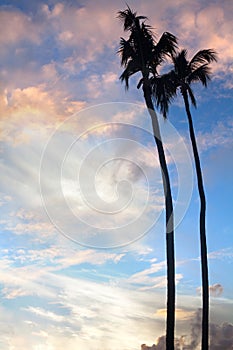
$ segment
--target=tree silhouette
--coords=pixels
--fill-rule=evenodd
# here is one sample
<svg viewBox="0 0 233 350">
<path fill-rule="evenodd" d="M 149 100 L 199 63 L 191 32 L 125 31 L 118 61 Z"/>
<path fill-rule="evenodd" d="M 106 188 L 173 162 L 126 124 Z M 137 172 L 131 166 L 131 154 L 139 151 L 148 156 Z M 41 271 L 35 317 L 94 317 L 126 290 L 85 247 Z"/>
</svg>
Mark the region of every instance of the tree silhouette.
<svg viewBox="0 0 233 350">
<path fill-rule="evenodd" d="M 189 99 L 194 107 L 196 107 L 196 100 L 190 84 L 197 82 L 201 82 L 203 86 L 207 87 L 207 84 L 210 79 L 210 72 L 209 63 L 217 60 L 217 56 L 215 51 L 211 49 L 205 49 L 197 52 L 189 62 L 187 58 L 187 51 L 183 50 L 175 55 L 173 55 L 173 59 L 174 69 L 168 73 L 161 76 L 151 78 L 151 83 L 153 87 L 153 93 L 157 104 L 166 119 L 169 106 L 179 89 L 183 98 L 186 112 L 188 119 L 189 130 L 195 164 L 200 202 L 200 241 L 201 259 L 202 281 L 202 350 L 208 350 L 209 306 L 209 292 L 208 269 L 207 253 L 206 230 L 206 201 L 199 155 L 197 145 L 192 118 L 190 108 Z"/>
<path fill-rule="evenodd" d="M 174 344 L 175 310 L 175 268 L 174 245 L 174 231 L 173 206 L 169 175 L 157 116 L 155 110 L 152 99 L 152 90 L 150 77 L 157 75 L 157 67 L 170 55 L 175 54 L 176 45 L 177 41 L 175 36 L 167 32 L 163 34 L 157 43 L 156 43 L 150 26 L 146 24 L 147 17 L 143 16 L 139 16 L 128 7 L 127 9 L 118 13 L 119 18 L 123 21 L 124 31 L 130 32 L 128 40 L 121 38 L 120 43 L 119 53 L 121 57 L 121 65 L 125 68 L 119 79 L 125 83 L 126 88 L 129 89 L 129 78 L 136 73 L 140 72 L 142 77 L 138 83 L 137 88 L 142 88 L 146 105 L 151 118 L 153 131 L 158 153 L 162 176 L 165 199 L 166 219 L 166 242 L 167 264 L 167 313 L 166 336 L 166 344 L 167 350 L 174 350 Z"/>
</svg>

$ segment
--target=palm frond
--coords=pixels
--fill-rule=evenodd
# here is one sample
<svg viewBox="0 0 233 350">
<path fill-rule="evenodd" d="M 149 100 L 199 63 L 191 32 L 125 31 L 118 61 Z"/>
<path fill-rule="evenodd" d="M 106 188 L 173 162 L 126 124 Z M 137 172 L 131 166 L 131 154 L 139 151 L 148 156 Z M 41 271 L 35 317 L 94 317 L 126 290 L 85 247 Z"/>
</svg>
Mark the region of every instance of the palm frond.
<svg viewBox="0 0 233 350">
<path fill-rule="evenodd" d="M 142 22 L 141 26 L 141 30 L 146 39 L 150 41 L 153 41 L 154 35 L 152 31 L 153 28 L 150 25 L 146 24 L 144 23 L 146 22 Z"/>
<path fill-rule="evenodd" d="M 172 34 L 168 32 L 164 32 L 161 37 L 157 43 L 154 47 L 153 53 L 156 61 L 158 62 L 158 64 L 162 62 L 166 57 L 167 56 L 172 56 L 175 54 L 177 47 L 177 38 Z"/>
<path fill-rule="evenodd" d="M 196 108 L 197 106 L 195 97 L 193 92 L 190 86 L 188 85 L 187 84 L 187 89 L 189 96 L 191 100 L 192 105 Z"/>
<path fill-rule="evenodd" d="M 187 81 L 190 85 L 192 82 L 196 82 L 200 81 L 206 88 L 208 80 L 212 79 L 210 77 L 211 72 L 210 68 L 209 68 L 207 63 L 198 67 L 198 68 L 191 72 L 187 79 Z"/>
<path fill-rule="evenodd" d="M 144 24 L 146 23 L 142 23 L 141 25 L 141 29 L 139 33 L 137 33 L 136 32 L 138 44 L 137 42 L 138 51 L 143 59 L 146 66 L 148 66 L 149 65 L 151 61 L 151 57 L 154 47 L 154 41 L 153 34 L 150 28 L 151 27 Z"/>
<path fill-rule="evenodd" d="M 128 61 L 128 60 L 133 58 L 135 54 L 134 50 L 129 40 L 124 40 L 126 39 L 122 38 L 120 40 L 120 46 L 117 52 L 118 53 L 120 54 L 121 58 L 121 65 L 125 67 Z"/>
<path fill-rule="evenodd" d="M 152 88 L 152 91 L 153 97 L 156 103 L 157 108 L 159 108 L 161 113 L 162 113 L 164 118 L 167 118 L 167 114 L 169 109 L 169 106 L 175 97 L 176 95 L 176 91 L 177 85 L 176 80 L 175 73 L 176 72 L 172 71 L 168 73 L 161 76 L 153 77 L 150 79 Z"/>
<path fill-rule="evenodd" d="M 127 4 L 127 9 L 123 11 L 119 11 L 118 14 L 118 18 L 123 21 L 124 29 L 124 31 L 128 31 L 132 29 L 134 27 L 140 24 L 140 20 L 145 20 L 148 18 L 144 16 L 137 16 L 137 12 L 133 12 Z"/>
<path fill-rule="evenodd" d="M 141 78 L 138 83 L 137 86 L 137 90 L 138 88 L 139 90 L 142 85 L 144 80 L 145 79 Z"/>
<path fill-rule="evenodd" d="M 177 76 L 181 79 L 185 78 L 190 72 L 189 71 L 189 66 L 187 58 L 187 50 L 185 49 L 183 49 L 175 55 L 172 56 L 174 66 Z"/>
<path fill-rule="evenodd" d="M 120 82 L 125 82 L 125 86 L 127 90 L 129 87 L 129 78 L 134 74 L 140 71 L 141 69 L 141 68 L 137 61 L 131 60 L 129 61 L 128 61 L 126 69 L 124 70 L 119 79 L 122 81 Z"/>
<path fill-rule="evenodd" d="M 190 62 L 190 66 L 192 70 L 196 69 L 199 65 L 207 63 L 210 63 L 214 61 L 216 62 L 217 60 L 217 54 L 215 50 L 211 49 L 205 49 L 197 52 L 193 57 Z"/>
<path fill-rule="evenodd" d="M 133 47 L 134 45 L 135 51 L 143 51 L 143 54 L 147 52 L 152 50 L 154 45 L 154 41 L 152 31 L 150 30 L 150 26 L 145 25 L 143 22 L 137 30 L 132 30 L 129 39 L 130 43 L 131 43 Z"/>
</svg>

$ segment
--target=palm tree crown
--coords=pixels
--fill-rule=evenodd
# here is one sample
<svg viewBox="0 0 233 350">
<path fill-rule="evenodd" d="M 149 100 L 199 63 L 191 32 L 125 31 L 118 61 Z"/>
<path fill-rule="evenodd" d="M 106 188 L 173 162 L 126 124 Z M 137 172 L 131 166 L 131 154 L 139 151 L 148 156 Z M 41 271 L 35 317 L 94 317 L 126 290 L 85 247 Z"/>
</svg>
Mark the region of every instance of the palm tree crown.
<svg viewBox="0 0 233 350">
<path fill-rule="evenodd" d="M 201 82 L 203 86 L 207 87 L 207 84 L 210 79 L 211 71 L 209 67 L 209 63 L 217 60 L 217 56 L 216 52 L 212 49 L 206 49 L 198 51 L 189 62 L 187 56 L 187 50 L 183 49 L 183 50 L 172 56 L 173 63 L 174 69 L 167 73 L 161 76 L 155 76 L 151 78 L 151 84 L 153 88 L 153 94 L 157 105 L 160 109 L 165 118 L 166 118 L 170 103 L 176 95 L 178 87 L 182 93 L 187 92 L 193 106 L 196 107 L 196 100 L 192 89 L 190 84 L 197 82 Z"/>
<path fill-rule="evenodd" d="M 151 30 L 151 26 L 145 24 L 147 17 L 143 16 L 139 16 L 128 7 L 125 11 L 120 11 L 117 16 L 124 22 L 124 30 L 131 32 L 128 41 L 121 37 L 120 42 L 120 47 L 118 52 L 121 56 L 121 65 L 125 67 L 125 69 L 119 78 L 125 82 L 127 89 L 129 86 L 129 77 L 138 72 L 142 72 L 143 77 L 140 81 L 137 87 L 140 88 L 145 78 L 149 78 L 150 73 L 153 75 L 157 75 L 157 66 L 162 63 L 167 56 L 176 54 L 175 52 L 177 41 L 176 37 L 170 33 L 164 32 L 160 39 L 156 44 L 155 38 Z"/>
</svg>

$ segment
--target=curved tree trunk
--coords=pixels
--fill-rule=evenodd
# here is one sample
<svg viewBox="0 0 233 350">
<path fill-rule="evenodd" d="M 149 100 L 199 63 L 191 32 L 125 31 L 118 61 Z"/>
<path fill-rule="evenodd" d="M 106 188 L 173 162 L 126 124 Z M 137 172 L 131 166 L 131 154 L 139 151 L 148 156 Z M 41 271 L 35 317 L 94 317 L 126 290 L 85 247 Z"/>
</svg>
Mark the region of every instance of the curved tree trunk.
<svg viewBox="0 0 233 350">
<path fill-rule="evenodd" d="M 150 89 L 149 85 L 147 88 L 144 83 L 143 92 L 144 90 L 144 96 L 147 108 L 151 117 L 154 136 L 158 152 L 162 175 L 164 192 L 165 199 L 166 219 L 166 243 L 167 265 L 167 310 L 166 333 L 166 350 L 174 350 L 174 339 L 175 317 L 175 265 L 174 242 L 174 230 L 173 207 L 172 196 L 168 171 L 162 142 L 161 137 L 159 125 L 157 117 L 151 97 Z"/>
<path fill-rule="evenodd" d="M 208 344 L 209 332 L 209 292 L 208 269 L 207 249 L 206 236 L 206 226 L 205 222 L 206 210 L 206 202 L 204 189 L 201 169 L 199 156 L 196 141 L 192 119 L 192 118 L 189 106 L 188 96 L 186 91 L 184 91 L 183 95 L 185 106 L 186 111 L 188 118 L 190 137 L 192 145 L 195 163 L 197 179 L 198 183 L 198 188 L 200 199 L 200 239 L 201 259 L 202 281 L 202 344 L 202 350 L 208 350 L 209 346 Z"/>
</svg>

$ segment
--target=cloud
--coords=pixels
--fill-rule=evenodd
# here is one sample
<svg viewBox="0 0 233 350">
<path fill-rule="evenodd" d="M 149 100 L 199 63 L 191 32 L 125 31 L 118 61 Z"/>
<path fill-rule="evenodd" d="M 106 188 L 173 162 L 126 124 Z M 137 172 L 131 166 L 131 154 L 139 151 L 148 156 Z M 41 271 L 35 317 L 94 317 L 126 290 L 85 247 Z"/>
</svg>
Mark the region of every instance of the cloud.
<svg viewBox="0 0 233 350">
<path fill-rule="evenodd" d="M 9 299 L 14 299 L 20 296 L 34 296 L 34 297 L 38 296 L 48 298 L 52 297 L 54 295 L 52 289 L 47 286 L 43 286 L 39 281 L 41 275 L 43 275 L 43 272 L 34 267 L 29 267 L 25 266 L 20 268 L 16 268 L 11 266 L 6 266 L 5 271 L 0 272 L 0 279 L 1 283 L 5 286 L 3 290 L 3 294 L 4 298 Z"/>
<path fill-rule="evenodd" d="M 66 114 L 65 105 L 62 110 L 62 102 L 56 104 L 56 96 L 53 97 L 42 88 L 31 87 L 24 89 L 17 89 L 12 96 L 7 96 L 7 102 L 3 110 L 7 112 L 2 120 L 5 139 L 9 146 L 4 150 L 4 157 L 7 161 L 1 163 L 2 177 L 2 189 L 7 188 L 8 194 L 14 197 L 14 206 L 23 205 L 28 209 L 43 212 L 43 207 L 53 211 L 48 211 L 50 217 L 26 222 L 19 222 L 20 217 L 10 217 L 6 223 L 5 229 L 19 235 L 31 233 L 34 239 L 44 239 L 55 234 L 54 224 L 65 234 L 69 233 L 70 237 L 88 244 L 106 244 L 106 240 L 112 244 L 121 244 L 130 242 L 146 232 L 159 216 L 163 208 L 163 202 L 160 171 L 155 153 L 151 146 L 139 138 L 134 132 L 135 128 L 138 134 L 143 132 L 136 126 L 128 126 L 121 122 L 126 113 L 124 105 L 118 104 L 103 105 L 93 109 L 89 109 L 68 119 L 60 128 L 55 128 Z M 49 134 L 55 129 L 55 133 L 48 142 L 45 152 L 43 149 Z M 123 107 L 123 114 L 116 125 L 116 116 Z M 117 228 L 111 235 L 101 229 L 110 229 Z M 142 112 L 141 107 L 134 105 L 133 116 L 138 110 Z M 115 118 L 112 125 L 106 110 Z M 101 123 L 106 123 L 106 129 L 101 127 Z M 127 105 L 127 109 L 132 109 L 131 105 Z M 39 163 L 43 154 L 43 163 Z M 125 227 L 128 222 L 131 228 Z M 99 243 L 98 239 L 102 239 L 103 243 Z M 97 227 L 99 232 L 93 232 Z M 41 193 L 43 197 L 44 203 L 42 203 Z M 101 209 L 102 213 L 94 208 Z M 153 216 L 156 210 L 157 217 Z M 105 147 L 107 142 L 110 147 Z M 14 144 L 10 146 L 12 139 Z M 112 216 L 108 215 L 111 210 Z"/>
<path fill-rule="evenodd" d="M 142 271 L 138 272 L 134 274 L 130 277 L 130 282 L 133 283 L 140 283 L 138 284 L 144 283 L 146 284 L 149 280 L 150 282 L 152 277 L 151 275 L 165 269 L 166 263 L 165 261 L 161 261 L 163 262 L 155 263 L 151 264 L 151 267 Z"/>
<path fill-rule="evenodd" d="M 18 45 L 22 41 L 26 40 L 35 44 L 40 44 L 40 29 L 37 24 L 34 23 L 31 18 L 18 10 L 11 8 L 7 9 L 7 7 L 0 7 L 0 44 L 4 46 L 12 45 L 14 44 Z"/>
<path fill-rule="evenodd" d="M 6 287 L 2 289 L 1 293 L 3 298 L 6 299 L 14 299 L 20 297 L 29 295 L 27 291 L 20 288 L 8 287 Z"/>
<path fill-rule="evenodd" d="M 213 130 L 203 133 L 198 133 L 197 138 L 197 140 L 200 150 L 205 151 L 209 149 L 218 147 L 225 148 L 231 148 L 232 143 L 231 141 L 231 137 L 233 130 L 233 123 L 231 119 L 227 119 L 223 124 L 223 122 L 219 122 L 211 129 Z"/>
<path fill-rule="evenodd" d="M 36 101 L 33 96 L 37 95 L 40 102 L 41 112 L 36 115 L 37 120 L 47 119 L 52 123 L 61 118 L 61 114 L 73 113 L 75 109 L 85 106 L 80 100 L 91 101 L 98 101 L 115 100 L 117 95 L 121 100 L 126 98 L 118 80 L 119 72 L 119 60 L 116 54 L 116 48 L 119 38 L 123 34 L 121 24 L 116 18 L 116 14 L 119 9 L 117 4 L 109 3 L 102 1 L 100 5 L 85 1 L 82 7 L 59 2 L 52 6 L 40 3 L 34 15 L 26 15 L 14 8 L 3 7 L 1 13 L 7 23 L 20 23 L 18 28 L 13 30 L 3 27 L 1 32 L 5 41 L 8 33 L 14 33 L 12 43 L 18 50 L 16 56 L 9 51 L 4 70 L 1 71 L 1 76 L 6 92 L 2 97 L 6 102 L 12 99 L 12 103 L 21 101 L 21 109 L 30 108 L 28 102 L 32 99 L 30 107 L 37 109 Z M 198 40 L 198 45 L 203 42 L 204 47 L 216 47 L 218 43 L 224 43 L 224 48 L 220 46 L 219 71 L 230 71 L 231 41 L 229 37 L 231 22 L 229 1 L 220 5 L 204 5 L 200 2 L 196 2 L 195 7 L 189 0 L 184 6 L 183 2 L 178 1 L 174 3 L 170 1 L 163 5 L 158 11 L 154 11 L 154 4 L 142 4 L 138 1 L 134 5 L 138 12 L 150 14 L 150 21 L 155 28 L 161 27 L 161 32 L 165 30 L 175 30 L 175 34 L 181 35 L 181 40 L 190 45 L 190 33 L 195 38 L 200 36 L 203 40 Z M 24 46 L 19 39 L 25 35 L 29 37 L 31 44 L 40 44 L 40 53 L 37 54 L 38 47 Z M 46 37 L 51 43 L 51 47 L 56 47 L 59 53 L 59 58 L 54 59 L 53 51 L 47 46 Z M 30 136 L 26 133 L 20 137 L 15 135 L 15 142 L 27 141 Z M 10 126 L 3 125 L 4 135 L 6 139 Z M 218 39 L 209 40 L 205 39 L 213 32 Z M 8 116 L 14 121 L 15 117 L 3 110 L 1 114 Z M 173 23 L 166 20 L 172 13 Z M 31 54 L 36 51 L 37 59 Z M 130 91 L 127 98 L 133 98 Z M 209 30 L 203 31 L 203 25 Z M 222 73 L 216 77 L 222 79 Z M 46 52 L 45 58 L 42 52 Z M 104 62 L 101 54 L 105 57 Z M 48 94 L 42 96 L 43 92 Z M 187 35 L 183 39 L 182 35 Z M 26 118 L 22 116 L 22 121 Z M 209 29 L 213 27 L 213 31 Z"/>
<path fill-rule="evenodd" d="M 199 33 L 202 31 L 203 35 L 199 35 L 202 45 L 215 48 L 219 55 L 219 68 L 222 69 L 224 64 L 231 63 L 230 58 L 233 54 L 233 47 L 229 40 L 230 38 L 229 33 L 233 30 L 232 23 L 230 20 L 230 12 L 232 15 L 233 9 L 232 4 L 224 0 L 221 6 L 218 4 L 210 4 L 200 11 L 197 15 L 197 26 Z"/>
<path fill-rule="evenodd" d="M 230 33 L 233 31 L 233 25 L 231 19 L 233 11 L 232 3 L 227 0 L 222 1 L 221 3 L 203 2 L 199 0 L 194 2 L 191 0 L 185 1 L 179 0 L 173 1 L 169 0 L 164 3 L 155 11 L 154 3 L 142 3 L 139 1 L 134 2 L 132 6 L 138 13 L 149 17 L 149 21 L 153 28 L 157 28 L 155 30 L 159 36 L 163 31 L 169 31 L 175 34 L 179 39 L 179 45 L 188 49 L 191 55 L 200 49 L 209 48 L 214 48 L 219 54 L 219 62 L 213 65 L 214 69 L 223 71 L 225 66 L 231 65 L 232 59 L 233 46 Z"/>
<path fill-rule="evenodd" d="M 128 339 L 132 343 L 140 343 L 141 337 L 148 338 L 154 326 L 154 320 L 153 315 L 148 314 L 150 307 L 150 302 L 144 303 L 145 299 L 143 293 L 133 290 L 129 291 L 106 283 L 95 282 L 77 278 L 73 278 L 60 274 L 49 273 L 45 267 L 41 275 L 35 273 L 35 271 L 27 269 L 28 273 L 35 277 L 36 285 L 31 286 L 40 298 L 43 296 L 43 306 L 39 306 L 33 302 L 25 307 L 15 306 L 14 318 L 10 318 L 10 324 L 15 334 L 14 339 L 18 339 L 21 345 L 21 338 L 26 339 L 28 344 L 42 344 L 46 338 L 47 346 L 53 346 L 55 338 L 60 339 L 62 343 L 56 345 L 59 350 L 66 339 L 69 344 L 70 339 L 74 338 L 74 343 L 70 343 L 72 348 L 75 342 L 75 344 L 95 350 L 96 345 L 106 350 L 110 345 L 112 349 L 118 349 L 120 338 L 122 346 L 127 347 Z M 26 275 L 26 268 L 23 280 L 21 280 L 24 287 L 30 287 L 29 279 Z M 53 293 L 51 294 L 41 294 L 43 288 Z M 9 344 L 14 344 L 13 338 Z M 17 275 L 23 277 L 18 271 Z M 144 329 L 143 334 L 139 329 Z M 148 297 L 153 300 L 154 296 Z M 13 321 L 17 318 L 17 323 Z M 19 349 L 23 349 L 20 344 Z M 10 275 L 13 276 L 13 270 Z"/>
<path fill-rule="evenodd" d="M 145 345 L 147 344 L 142 344 L 141 346 L 141 350 L 147 350 L 154 349 L 154 344 L 152 347 Z"/>
<path fill-rule="evenodd" d="M 55 127 L 61 123 L 61 121 L 71 114 L 73 108 L 77 113 L 77 109 L 81 109 L 86 103 L 76 101 L 74 105 L 67 100 L 61 92 L 49 92 L 42 86 L 32 86 L 24 89 L 15 89 L 8 94 L 6 89 L 4 93 L 0 104 L 1 118 L 0 122 L 1 132 L 1 140 L 17 145 L 23 143 L 27 144 L 31 142 L 36 134 L 37 135 L 48 136 Z"/>
<path fill-rule="evenodd" d="M 210 350 L 219 350 L 217 349 L 231 350 L 233 346 L 233 324 L 228 323 L 224 323 L 220 325 L 212 324 L 210 324 Z"/>
<path fill-rule="evenodd" d="M 216 297 L 217 297 L 221 296 L 223 292 L 223 288 L 221 284 L 217 283 L 218 284 L 215 284 L 209 287 L 210 295 Z"/>
<path fill-rule="evenodd" d="M 5 193 L 0 193 L 0 207 L 12 201 L 12 197 L 8 195 L 3 194 Z"/>
<path fill-rule="evenodd" d="M 37 222 L 35 223 L 19 223 L 14 226 L 13 225 L 11 226 L 6 227 L 5 229 L 17 235 L 23 235 L 27 234 L 32 235 L 38 237 L 38 236 L 42 238 L 42 237 L 44 234 L 47 238 L 49 234 L 53 234 L 54 232 L 54 228 L 52 224 L 47 222 Z"/>
<path fill-rule="evenodd" d="M 210 252 L 208 255 L 208 259 L 221 260 L 230 259 L 230 261 L 233 257 L 233 248 L 231 247 L 227 247 L 229 248 L 224 248 L 216 251 Z"/>
<path fill-rule="evenodd" d="M 194 312 L 193 310 L 189 310 L 176 308 L 175 313 L 176 317 L 175 315 L 177 321 L 189 320 L 194 317 Z M 155 316 L 165 318 L 167 313 L 167 310 L 165 309 L 158 309 L 156 312 Z"/>
<path fill-rule="evenodd" d="M 57 271 L 70 268 L 69 267 L 87 264 L 97 267 L 109 263 L 118 264 L 125 255 L 125 253 L 113 253 L 102 251 L 87 249 L 79 250 L 81 249 L 76 249 L 71 245 L 63 243 L 64 247 L 61 247 L 54 245 L 49 246 L 48 248 L 32 249 L 28 246 L 21 248 L 2 250 L 4 254 L 4 260 L 6 269 L 8 268 L 23 272 L 24 270 L 22 264 L 31 268 L 35 268 L 38 266 L 46 266 L 46 271 Z M 40 233 L 35 233 L 32 228 L 30 235 L 36 235 L 40 236 Z M 34 241 L 30 238 L 30 242 Z M 58 238 L 56 242 L 60 242 Z M 35 241 L 38 243 L 39 240 Z"/>
<path fill-rule="evenodd" d="M 73 252 L 72 256 L 70 256 L 70 252 L 64 252 L 62 253 L 66 255 L 57 259 L 58 269 L 63 269 L 67 268 L 71 266 L 75 266 L 87 263 L 97 266 L 99 265 L 103 265 L 110 261 L 114 262 L 116 265 L 124 256 L 124 254 L 109 253 L 105 252 L 100 252 L 92 250 L 81 250 L 83 251 Z"/>
<path fill-rule="evenodd" d="M 116 21 L 114 21 L 115 17 L 109 14 L 116 14 L 115 7 L 111 3 L 105 4 L 105 7 L 87 1 L 82 7 L 65 5 L 64 3 L 57 3 L 51 10 L 47 5 L 43 5 L 42 10 L 53 29 L 58 45 L 63 45 L 67 48 L 72 47 L 76 47 L 75 57 L 76 56 L 75 61 L 85 65 L 86 63 L 94 60 L 103 50 L 106 46 L 112 48 L 114 40 L 119 37 L 120 29 L 117 25 Z M 112 30 L 113 36 L 109 36 L 109 30 Z"/>
<path fill-rule="evenodd" d="M 38 316 L 44 318 L 45 318 L 52 321 L 59 322 L 63 322 L 65 321 L 65 317 L 63 315 L 59 315 L 55 313 L 44 309 L 39 307 L 35 307 L 29 306 L 31 307 L 25 308 L 25 311 L 33 313 Z"/>
<path fill-rule="evenodd" d="M 41 7 L 42 12 L 48 17 L 51 18 L 55 18 L 60 16 L 64 10 L 64 4 L 60 2 L 59 4 L 59 2 L 55 4 L 53 8 L 48 8 L 50 7 L 46 4 L 43 4 Z"/>
<path fill-rule="evenodd" d="M 210 296 L 215 297 L 220 297 L 222 295 L 223 291 L 224 290 L 222 285 L 218 283 L 214 284 L 209 286 L 209 290 Z M 201 295 L 202 293 L 202 287 L 199 287 L 196 289 L 197 293 Z"/>
<path fill-rule="evenodd" d="M 140 286 L 140 290 L 144 291 L 145 290 L 155 289 L 159 288 L 166 288 L 167 282 L 165 274 L 161 276 L 155 275 L 159 272 L 164 270 L 166 266 L 166 261 L 162 261 L 158 263 L 152 263 L 150 267 L 149 268 L 142 271 L 136 273 L 129 277 L 128 282 Z M 175 275 L 176 283 L 178 284 L 181 279 L 183 278 L 183 274 L 177 274 Z"/>
<path fill-rule="evenodd" d="M 233 29 L 231 20 L 230 20 L 233 9 L 232 5 L 228 1 L 224 1 L 220 4 L 215 4 L 207 3 L 203 5 L 199 0 L 193 6 L 193 2 L 188 1 L 185 7 L 180 2 L 176 10 L 175 16 L 173 16 L 173 23 L 175 23 L 174 31 L 180 39 L 180 45 L 191 49 L 192 53 L 204 48 L 213 48 L 219 53 L 219 62 L 213 66 L 215 71 L 218 70 L 224 70 L 224 66 L 230 64 L 233 51 L 233 46 L 230 38 L 230 34 Z"/>
<path fill-rule="evenodd" d="M 87 95 L 92 99 L 104 94 L 112 92 L 112 97 L 116 89 L 115 84 L 118 80 L 118 73 L 110 70 L 99 74 L 102 68 L 98 68 L 96 73 L 92 74 L 82 75 L 85 65 L 93 61 L 109 46 L 114 50 L 112 46 L 112 39 L 105 27 L 116 27 L 112 32 L 116 34 L 118 26 L 111 18 L 108 12 L 99 9 L 99 5 L 87 4 L 83 7 L 79 7 L 74 5 L 70 6 L 62 3 L 58 3 L 53 6 L 43 5 L 37 9 L 33 16 L 30 14 L 26 15 L 19 11 L 13 7 L 4 7 L 0 13 L 4 21 L 1 21 L 3 27 L 1 31 L 2 35 L 2 40 L 9 42 L 8 36 L 11 38 L 14 54 L 10 48 L 6 48 L 5 68 L 0 73 L 5 88 L 8 89 L 8 94 L 13 94 L 15 89 L 19 88 L 24 89 L 46 84 L 45 90 L 53 88 L 53 95 L 61 92 L 72 97 L 69 102 L 72 108 L 72 102 L 77 100 L 78 94 L 87 101 Z M 59 60 L 54 58 L 52 47 L 56 47 L 60 54 L 64 59 Z M 76 76 L 76 82 L 67 79 L 74 75 Z M 114 66 L 113 61 L 109 62 L 109 68 Z M 32 39 L 31 41 L 27 41 L 27 36 Z M 52 44 L 49 48 L 47 40 Z M 11 29 L 7 28 L 11 22 Z M 58 97 L 57 102 L 62 99 Z M 113 56 L 116 58 L 115 51 Z"/>
<path fill-rule="evenodd" d="M 199 349 L 200 345 L 201 333 L 201 309 L 198 309 L 191 319 L 189 324 L 190 330 L 188 334 L 175 338 L 175 350 L 195 350 Z M 229 323 L 218 324 L 210 323 L 210 350 L 215 350 L 222 349 L 231 350 L 233 345 L 233 324 Z M 158 338 L 155 344 L 151 345 L 153 346 L 141 345 L 141 350 L 163 350 L 165 347 L 166 336 L 164 335 Z"/>
<path fill-rule="evenodd" d="M 105 350 L 110 347 L 115 350 L 119 348 L 119 340 L 125 349 L 131 344 L 137 348 L 137 344 L 147 343 L 151 344 L 154 338 L 163 332 L 165 315 L 164 304 L 164 295 L 157 291 L 144 291 L 136 289 L 134 285 L 130 285 L 124 276 L 105 275 L 102 281 L 98 266 L 104 265 L 108 270 L 108 263 L 116 263 L 124 257 L 120 253 L 88 250 L 79 250 L 70 245 L 66 247 L 59 245 L 54 245 L 48 248 L 32 249 L 28 247 L 4 250 L 4 256 L 1 260 L 1 266 L 0 281 L 3 286 L 2 295 L 10 303 L 14 299 L 14 316 L 8 314 L 10 326 L 15 335 L 14 337 L 3 338 L 6 349 L 9 344 L 13 345 L 16 338 L 20 343 L 19 349 L 24 350 L 30 344 L 31 348 L 36 345 L 41 344 L 48 346 L 57 345 L 57 350 L 63 347 L 65 340 L 71 349 L 78 346 L 95 350 L 97 345 Z M 197 303 L 193 296 L 186 296 L 182 295 L 178 303 L 186 304 L 187 308 L 182 306 L 177 310 L 178 322 L 184 322 L 185 328 L 193 310 L 188 307 Z M 68 276 L 64 269 L 72 265 L 76 268 L 68 271 L 80 271 L 78 276 L 76 272 L 74 277 Z M 17 217 L 31 219 L 31 214 L 19 209 Z M 96 280 L 87 279 L 91 272 L 86 263 L 93 267 L 92 273 Z M 161 337 L 156 344 L 158 350 L 163 343 Z M 34 298 L 26 301 L 24 297 L 30 295 Z M 197 327 L 200 319 L 192 323 Z M 186 336 L 185 340 L 188 345 L 190 339 Z M 3 316 L 7 311 L 3 309 Z M 178 330 L 182 332 L 183 326 Z M 225 307 L 229 309 L 229 303 Z M 10 339 L 10 343 L 6 342 Z"/>
</svg>

